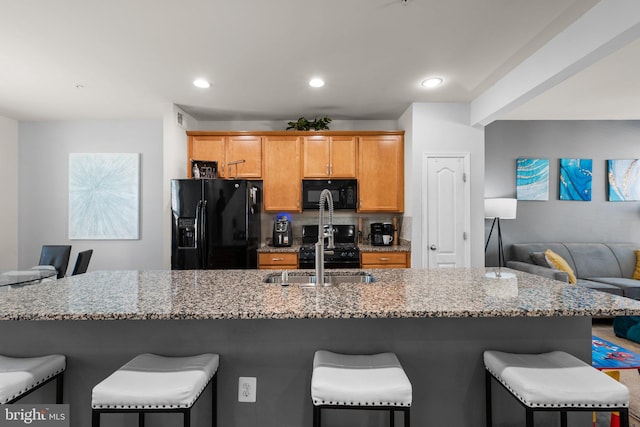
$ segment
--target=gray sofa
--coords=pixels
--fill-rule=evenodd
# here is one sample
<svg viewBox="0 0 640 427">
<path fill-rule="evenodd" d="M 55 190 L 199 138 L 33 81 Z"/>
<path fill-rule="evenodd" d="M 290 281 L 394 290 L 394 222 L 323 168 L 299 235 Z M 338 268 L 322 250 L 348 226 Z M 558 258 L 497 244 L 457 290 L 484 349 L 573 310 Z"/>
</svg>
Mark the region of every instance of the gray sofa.
<svg viewBox="0 0 640 427">
<path fill-rule="evenodd" d="M 640 300 L 640 280 L 631 279 L 636 265 L 636 256 L 634 251 L 640 249 L 640 245 L 631 243 L 521 243 L 510 246 L 510 255 L 507 267 L 557 280 L 568 282 L 568 273 L 551 268 L 535 264 L 540 252 L 550 249 L 563 257 L 573 270 L 576 276 L 578 285 L 634 299 Z"/>
</svg>

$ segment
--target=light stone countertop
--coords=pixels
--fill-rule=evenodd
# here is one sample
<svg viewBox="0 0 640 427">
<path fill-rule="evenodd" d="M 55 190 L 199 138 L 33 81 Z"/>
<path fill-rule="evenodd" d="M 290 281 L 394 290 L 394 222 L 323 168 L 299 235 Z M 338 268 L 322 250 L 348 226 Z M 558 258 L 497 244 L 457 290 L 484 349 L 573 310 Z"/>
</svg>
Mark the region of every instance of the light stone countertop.
<svg viewBox="0 0 640 427">
<path fill-rule="evenodd" d="M 493 269 L 470 268 L 466 269 L 376 269 L 343 271 L 346 275 L 366 271 L 372 273 L 378 281 L 372 283 L 344 284 L 321 288 L 262 283 L 265 276 L 279 272 L 259 270 L 115 271 L 97 271 L 53 281 L 17 287 L 0 287 L 0 320 L 94 320 L 117 319 L 237 319 L 352 318 L 515 317 L 640 315 L 640 302 L 512 270 L 502 269 L 513 277 L 505 279 L 486 277 Z M 303 271 L 293 270 L 290 275 L 303 274 Z M 327 270 L 329 274 L 339 270 Z"/>
</svg>

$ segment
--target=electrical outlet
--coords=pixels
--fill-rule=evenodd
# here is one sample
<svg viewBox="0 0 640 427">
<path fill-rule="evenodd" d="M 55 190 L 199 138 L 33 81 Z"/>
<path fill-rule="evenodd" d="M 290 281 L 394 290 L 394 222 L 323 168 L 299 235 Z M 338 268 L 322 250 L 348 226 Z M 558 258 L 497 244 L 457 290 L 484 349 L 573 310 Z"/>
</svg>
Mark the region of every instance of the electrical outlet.
<svg viewBox="0 0 640 427">
<path fill-rule="evenodd" d="M 238 402 L 256 402 L 257 377 L 239 377 L 238 396 Z"/>
</svg>

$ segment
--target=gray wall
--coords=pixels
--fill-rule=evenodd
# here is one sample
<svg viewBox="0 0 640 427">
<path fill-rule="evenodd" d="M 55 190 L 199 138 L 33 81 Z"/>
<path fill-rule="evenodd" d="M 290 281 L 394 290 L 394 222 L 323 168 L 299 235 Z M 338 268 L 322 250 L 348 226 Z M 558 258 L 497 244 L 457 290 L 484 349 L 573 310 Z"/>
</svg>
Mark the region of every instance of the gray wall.
<svg viewBox="0 0 640 427">
<path fill-rule="evenodd" d="M 86 249 L 95 249 L 88 271 L 97 270 L 157 269 L 162 268 L 162 201 L 163 129 L 162 120 L 121 120 L 109 121 L 20 122 L 18 151 L 19 171 L 18 185 L 19 189 L 19 256 L 18 260 L 20 268 L 29 268 L 38 262 L 42 244 L 69 244 L 73 246 L 68 274 L 71 273 L 77 252 Z M 68 240 L 68 161 L 70 153 L 141 153 L 140 180 L 140 240 Z"/>
<path fill-rule="evenodd" d="M 517 242 L 636 242 L 640 243 L 640 202 L 607 202 L 606 159 L 640 159 L 640 121 L 496 121 L 485 128 L 485 197 L 516 197 L 515 169 L 517 157 L 547 158 L 550 162 L 549 201 L 518 201 L 517 220 L 502 220 L 502 229 L 507 258 L 509 244 Z M 592 202 L 559 201 L 559 158 L 584 158 L 593 160 Z M 494 230 L 486 260 L 487 266 L 497 265 L 497 237 Z M 485 219 L 485 240 L 492 222 Z"/>
<path fill-rule="evenodd" d="M 18 268 L 18 255 L 16 249 L 18 245 L 18 207 L 17 203 L 18 197 L 18 122 L 14 120 L 0 116 L 0 181 L 2 185 L 0 189 L 0 200 L 2 200 L 2 207 L 0 211 L 0 270 L 12 270 Z"/>
</svg>

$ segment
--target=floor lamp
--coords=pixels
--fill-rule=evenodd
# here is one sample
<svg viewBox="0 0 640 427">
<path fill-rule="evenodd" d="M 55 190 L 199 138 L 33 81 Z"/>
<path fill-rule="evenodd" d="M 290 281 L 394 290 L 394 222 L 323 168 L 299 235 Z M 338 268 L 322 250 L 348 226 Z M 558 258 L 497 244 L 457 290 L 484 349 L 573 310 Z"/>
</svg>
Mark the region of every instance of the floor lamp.
<svg viewBox="0 0 640 427">
<path fill-rule="evenodd" d="M 505 198 L 493 198 L 484 200 L 485 219 L 494 219 L 485 246 L 485 255 L 495 226 L 497 223 L 498 243 L 498 249 L 499 267 L 504 267 L 505 260 L 502 236 L 500 224 L 500 219 L 516 219 L 517 203 L 517 199 Z"/>
</svg>

